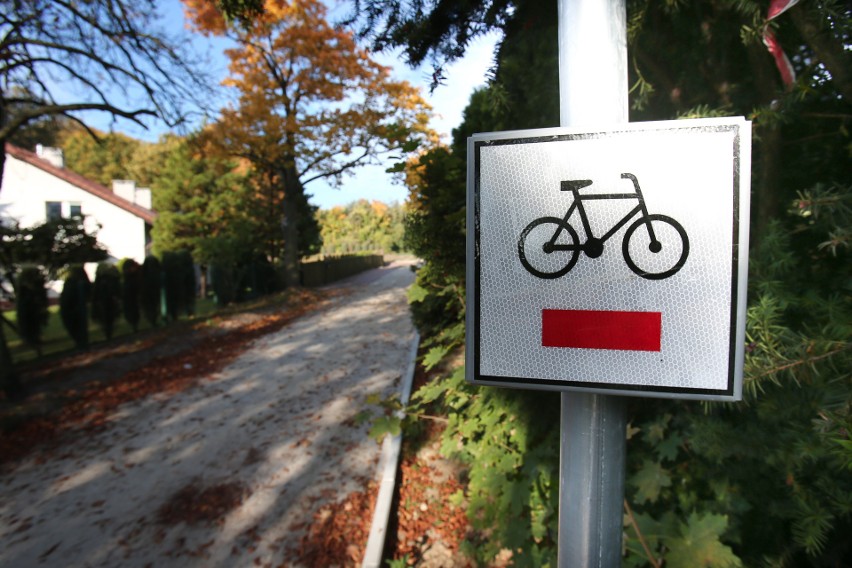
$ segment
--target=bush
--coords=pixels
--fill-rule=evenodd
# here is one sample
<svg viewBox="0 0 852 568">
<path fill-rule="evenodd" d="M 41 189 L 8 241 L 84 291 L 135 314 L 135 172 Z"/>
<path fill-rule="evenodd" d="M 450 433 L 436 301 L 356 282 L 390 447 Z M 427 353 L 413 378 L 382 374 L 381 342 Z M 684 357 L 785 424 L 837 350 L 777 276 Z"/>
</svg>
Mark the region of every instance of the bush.
<svg viewBox="0 0 852 568">
<path fill-rule="evenodd" d="M 140 296 L 142 281 L 142 270 L 140 265 L 135 261 L 131 259 L 125 259 L 121 262 L 122 282 L 122 309 L 125 319 L 130 325 L 135 333 L 138 330 L 138 326 L 141 314 L 140 309 Z"/>
<path fill-rule="evenodd" d="M 68 270 L 60 297 L 60 314 L 63 325 L 77 348 L 84 349 L 88 347 L 88 304 L 91 288 L 91 283 L 82 265 L 72 265 Z"/>
<path fill-rule="evenodd" d="M 161 266 L 160 262 L 155 256 L 147 256 L 142 266 L 142 284 L 140 297 L 141 301 L 142 312 L 145 318 L 153 328 L 157 326 L 161 308 L 162 281 Z"/>
<path fill-rule="evenodd" d="M 188 315 L 192 314 L 194 310 L 196 287 L 194 267 L 191 255 L 188 251 L 165 251 L 162 256 L 162 267 L 166 313 L 170 321 L 176 321 L 182 312 Z"/>
<path fill-rule="evenodd" d="M 194 262 L 191 253 L 186 250 L 178 251 L 179 262 L 182 278 L 182 285 L 183 291 L 182 296 L 183 300 L 182 307 L 185 315 L 190 316 L 194 314 L 195 310 L 195 303 L 197 295 L 197 282 Z"/>
<path fill-rule="evenodd" d="M 121 301 L 121 280 L 118 268 L 114 265 L 107 263 L 100 263 L 97 268 L 95 279 L 92 290 L 92 317 L 102 328 L 107 339 L 112 339 L 115 323 L 120 315 Z"/>
<path fill-rule="evenodd" d="M 238 285 L 236 271 L 232 265 L 223 263 L 213 263 L 210 268 L 211 283 L 213 288 L 217 306 L 224 306 L 236 300 Z"/>
<path fill-rule="evenodd" d="M 45 278 L 43 272 L 36 266 L 28 265 L 22 267 L 15 282 L 16 310 L 18 333 L 22 340 L 41 354 L 41 334 L 48 321 L 49 314 L 47 293 L 45 286 Z"/>
</svg>

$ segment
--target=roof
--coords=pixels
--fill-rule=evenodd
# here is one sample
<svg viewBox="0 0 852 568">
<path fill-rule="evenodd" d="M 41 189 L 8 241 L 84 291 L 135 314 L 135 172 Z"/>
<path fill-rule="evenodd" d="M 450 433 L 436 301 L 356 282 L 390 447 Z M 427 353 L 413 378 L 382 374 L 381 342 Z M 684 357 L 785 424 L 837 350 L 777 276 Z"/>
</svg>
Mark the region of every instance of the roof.
<svg viewBox="0 0 852 568">
<path fill-rule="evenodd" d="M 156 212 L 131 202 L 117 195 L 110 189 L 79 174 L 65 168 L 58 167 L 39 157 L 34 153 L 11 144 L 7 143 L 5 147 L 6 154 L 23 161 L 98 197 L 141 218 L 148 224 L 152 224 L 157 217 Z"/>
</svg>

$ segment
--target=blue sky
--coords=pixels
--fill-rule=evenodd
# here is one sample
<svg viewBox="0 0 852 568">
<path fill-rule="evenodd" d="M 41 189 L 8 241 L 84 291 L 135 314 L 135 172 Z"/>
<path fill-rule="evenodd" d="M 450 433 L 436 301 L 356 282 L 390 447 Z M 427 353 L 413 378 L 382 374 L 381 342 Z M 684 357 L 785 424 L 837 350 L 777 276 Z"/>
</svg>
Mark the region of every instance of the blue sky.
<svg viewBox="0 0 852 568">
<path fill-rule="evenodd" d="M 429 88 L 431 69 L 428 65 L 417 69 L 411 69 L 401 63 L 398 53 L 383 53 L 375 56 L 381 64 L 391 66 L 395 79 L 403 79 L 419 87 L 436 114 L 431 126 L 449 142 L 450 131 L 460 124 L 463 110 L 472 91 L 485 83 L 485 75 L 491 66 L 496 36 L 488 36 L 473 43 L 468 50 L 465 57 L 445 69 L 446 82 L 430 95 Z M 335 189 L 319 180 L 308 185 L 305 190 L 312 195 L 311 201 L 322 208 L 328 208 L 349 203 L 358 199 L 379 200 L 387 203 L 404 201 L 407 194 L 406 188 L 384 171 L 387 166 L 364 166 L 345 179 L 340 189 Z M 208 56 L 211 64 L 210 71 L 221 80 L 227 72 L 227 60 L 222 52 L 226 44 L 223 40 L 212 40 L 192 33 L 192 45 L 195 50 Z M 147 140 L 155 140 L 166 131 L 163 125 L 156 124 L 146 131 L 132 124 L 121 123 L 110 125 L 108 117 L 93 115 L 87 117 L 92 126 L 124 132 L 132 136 Z M 164 26 L 172 33 L 189 34 L 183 28 L 182 6 L 179 0 L 160 0 L 164 17 Z M 329 19 L 333 21 L 349 13 L 350 6 L 347 2 L 326 1 L 330 8 Z"/>
</svg>

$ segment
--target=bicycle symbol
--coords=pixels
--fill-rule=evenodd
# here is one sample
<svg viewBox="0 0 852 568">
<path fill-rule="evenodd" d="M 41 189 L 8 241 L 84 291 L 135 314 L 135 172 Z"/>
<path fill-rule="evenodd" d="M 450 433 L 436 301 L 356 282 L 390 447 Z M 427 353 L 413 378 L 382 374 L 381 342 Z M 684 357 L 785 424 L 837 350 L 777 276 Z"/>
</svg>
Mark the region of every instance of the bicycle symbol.
<svg viewBox="0 0 852 568">
<path fill-rule="evenodd" d="M 622 248 L 624 259 L 628 267 L 639 276 L 651 280 L 660 280 L 672 276 L 683 267 L 689 252 L 689 243 L 687 235 L 680 223 L 668 216 L 648 213 L 636 176 L 630 173 L 622 173 L 620 178 L 631 180 L 635 189 L 634 193 L 580 195 L 580 189 L 592 185 L 592 179 L 561 181 L 561 191 L 571 191 L 574 199 L 563 218 L 553 217 L 543 217 L 533 220 L 521 233 L 518 242 L 518 253 L 521 264 L 534 276 L 544 279 L 554 279 L 563 276 L 574 267 L 581 251 L 591 258 L 597 258 L 603 253 L 604 243 L 638 213 L 639 217 L 624 233 Z M 595 237 L 592 232 L 584 205 L 585 201 L 607 199 L 634 199 L 639 203 L 601 237 Z M 576 209 L 578 211 L 587 240 L 581 245 L 577 232 L 568 221 Z"/>
</svg>

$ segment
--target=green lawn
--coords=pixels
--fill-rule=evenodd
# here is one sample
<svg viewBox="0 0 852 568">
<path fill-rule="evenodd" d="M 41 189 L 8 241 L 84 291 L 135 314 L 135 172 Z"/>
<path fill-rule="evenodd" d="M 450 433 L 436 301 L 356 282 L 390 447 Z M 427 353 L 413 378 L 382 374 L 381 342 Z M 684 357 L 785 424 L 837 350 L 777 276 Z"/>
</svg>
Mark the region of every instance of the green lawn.
<svg viewBox="0 0 852 568">
<path fill-rule="evenodd" d="M 74 344 L 63 326 L 58 310 L 58 306 L 51 306 L 49 310 L 50 314 L 47 325 L 42 334 L 42 357 L 45 357 L 74 350 Z M 5 331 L 12 357 L 16 363 L 20 363 L 37 359 L 38 355 L 36 350 L 24 344 L 15 332 L 7 327 Z M 195 314 L 189 318 L 181 318 L 181 321 L 189 321 L 206 318 L 217 312 L 217 307 L 212 299 L 200 299 L 196 301 Z M 105 341 L 106 338 L 100 326 L 89 319 L 89 341 L 90 345 Z M 121 316 L 114 326 L 113 339 L 132 334 L 132 328 Z M 143 317 L 139 324 L 139 332 L 153 329 Z M 4 312 L 4 317 L 16 324 L 16 314 L 13 310 Z M 167 325 L 160 321 L 159 326 Z"/>
</svg>

